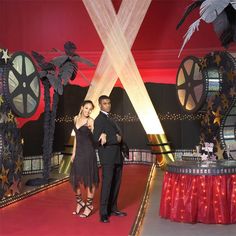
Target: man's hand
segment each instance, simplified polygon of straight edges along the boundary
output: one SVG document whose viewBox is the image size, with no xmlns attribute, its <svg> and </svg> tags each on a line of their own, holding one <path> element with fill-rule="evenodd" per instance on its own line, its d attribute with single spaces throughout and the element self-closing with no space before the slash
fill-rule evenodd
<svg viewBox="0 0 236 236">
<path fill-rule="evenodd" d="M 99 142 L 100 142 L 102 146 L 107 142 L 106 138 L 106 134 L 104 133 L 102 133 L 99 138 Z"/>
<path fill-rule="evenodd" d="M 116 134 L 117 139 L 118 143 L 120 143 L 122 139 L 120 135 L 118 134 Z"/>
</svg>

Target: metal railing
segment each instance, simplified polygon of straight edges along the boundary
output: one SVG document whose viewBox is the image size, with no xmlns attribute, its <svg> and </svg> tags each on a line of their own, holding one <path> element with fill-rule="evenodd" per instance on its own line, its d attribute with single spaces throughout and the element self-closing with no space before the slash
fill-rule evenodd
<svg viewBox="0 0 236 236">
<path fill-rule="evenodd" d="M 24 175 L 31 174 L 35 174 L 42 173 L 43 167 L 43 159 L 41 155 L 40 156 L 36 156 L 24 157 L 23 162 L 23 170 L 22 174 Z M 60 153 L 53 153 L 53 155 L 51 159 L 51 168 L 52 170 L 58 168 L 61 161 L 63 157 L 64 156 Z"/>
<path fill-rule="evenodd" d="M 156 155 L 152 154 L 150 150 L 140 149 L 130 149 L 129 152 L 129 159 L 124 158 L 124 164 L 144 164 L 151 165 L 156 162 Z M 42 173 L 43 167 L 43 161 L 42 156 L 31 156 L 29 157 L 24 157 L 23 164 L 23 175 L 34 174 Z M 70 156 L 69 154 L 55 153 L 54 153 L 51 159 L 51 170 L 59 168 L 60 165 L 63 160 L 66 164 L 66 162 L 68 163 Z M 97 156 L 98 165 L 100 165 L 100 163 L 98 155 Z M 67 161 L 64 160 L 67 159 Z"/>
</svg>

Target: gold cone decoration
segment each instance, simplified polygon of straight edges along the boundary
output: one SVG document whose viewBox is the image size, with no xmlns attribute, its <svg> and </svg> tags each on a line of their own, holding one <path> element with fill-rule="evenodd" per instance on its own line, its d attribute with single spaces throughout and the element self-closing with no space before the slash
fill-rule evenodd
<svg viewBox="0 0 236 236">
<path fill-rule="evenodd" d="M 157 155 L 156 156 L 157 163 L 161 168 L 165 168 L 166 164 L 174 161 L 174 157 L 173 157 L 171 149 L 168 142 L 165 134 L 147 134 L 148 140 L 151 147 L 152 153 Z"/>
</svg>

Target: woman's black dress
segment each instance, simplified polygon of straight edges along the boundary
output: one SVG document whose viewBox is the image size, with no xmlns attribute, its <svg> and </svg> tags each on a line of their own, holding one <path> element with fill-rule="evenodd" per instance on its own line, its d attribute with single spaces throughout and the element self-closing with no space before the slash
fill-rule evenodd
<svg viewBox="0 0 236 236">
<path fill-rule="evenodd" d="M 72 186 L 75 191 L 79 186 L 79 184 L 83 184 L 85 188 L 88 187 L 91 189 L 93 186 L 97 186 L 99 182 L 98 168 L 97 164 L 97 160 L 93 138 L 93 135 L 91 131 L 86 124 L 77 129 L 75 125 L 74 124 L 74 129 L 76 137 L 76 149 L 75 158 L 73 162 L 71 167 L 70 178 L 70 182 Z"/>
</svg>

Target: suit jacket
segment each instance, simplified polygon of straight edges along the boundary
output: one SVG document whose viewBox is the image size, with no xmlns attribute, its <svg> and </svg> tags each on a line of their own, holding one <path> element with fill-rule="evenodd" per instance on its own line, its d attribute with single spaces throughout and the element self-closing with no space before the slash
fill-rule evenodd
<svg viewBox="0 0 236 236">
<path fill-rule="evenodd" d="M 123 160 L 122 159 L 121 153 L 120 144 L 117 140 L 116 134 L 120 134 L 120 131 L 118 127 L 115 123 L 115 122 L 108 118 L 104 113 L 100 112 L 98 116 L 96 118 L 94 122 L 94 138 L 96 143 L 98 143 L 98 152 L 100 161 L 102 165 L 105 164 L 121 164 Z M 101 133 L 106 133 L 107 137 L 107 142 L 106 144 L 102 146 L 98 141 L 99 137 L 100 137 Z"/>
</svg>

